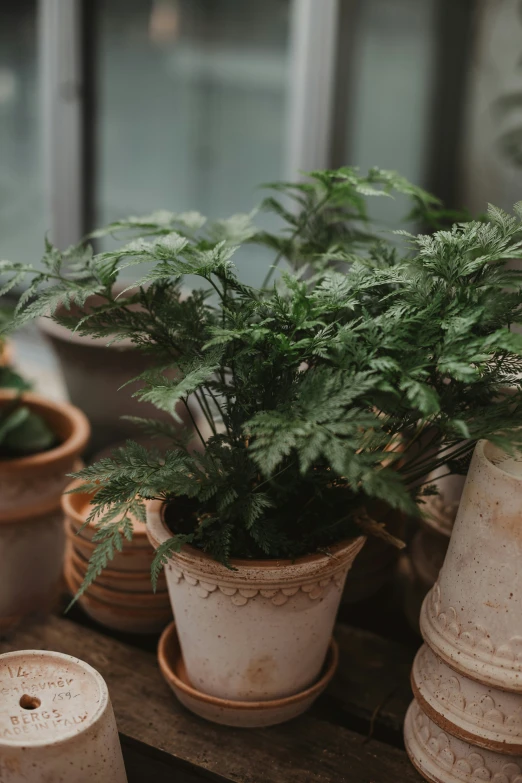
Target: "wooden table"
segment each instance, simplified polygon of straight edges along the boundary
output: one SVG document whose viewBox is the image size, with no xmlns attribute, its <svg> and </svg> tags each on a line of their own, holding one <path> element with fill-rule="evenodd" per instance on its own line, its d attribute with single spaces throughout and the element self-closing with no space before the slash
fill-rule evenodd
<svg viewBox="0 0 522 783">
<path fill-rule="evenodd" d="M 53 616 L 45 622 L 26 624 L 0 642 L 0 653 L 21 649 L 52 649 L 86 660 L 102 674 L 108 685 L 120 732 L 129 783 L 195 783 L 200 781 L 228 783 L 418 783 L 422 780 L 409 763 L 402 744 L 402 721 L 411 697 L 409 674 L 413 651 L 369 632 L 338 623 L 335 634 L 341 648 L 341 660 L 338 672 L 326 693 L 321 696 L 309 713 L 291 722 L 270 728 L 242 730 L 218 726 L 194 716 L 180 705 L 162 678 L 157 666 L 153 639 L 137 645 L 119 639 L 86 621 L 79 610 L 74 610 L 74 620 Z"/>
</svg>

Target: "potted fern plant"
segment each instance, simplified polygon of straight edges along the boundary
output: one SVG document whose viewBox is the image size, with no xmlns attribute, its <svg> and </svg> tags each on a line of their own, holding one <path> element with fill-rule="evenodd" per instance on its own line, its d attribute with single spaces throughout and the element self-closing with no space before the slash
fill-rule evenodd
<svg viewBox="0 0 522 783">
<path fill-rule="evenodd" d="M 257 233 L 245 215 L 205 227 L 190 214 L 124 221 L 108 229 L 138 234 L 114 252 L 91 255 L 78 247 L 72 269 L 57 255 L 39 271 L 4 262 L 5 275 L 31 274 L 29 293 L 19 305 L 17 322 L 53 311 L 65 302 L 80 308 L 75 327 L 80 334 L 129 340 L 155 357 L 156 367 L 141 375 L 136 397 L 175 417 L 180 400 L 190 416 L 189 395 L 198 405 L 208 433 L 194 424 L 198 448 L 161 419 L 138 420 L 147 433 L 171 437 L 172 447 L 161 453 L 132 442 L 77 474 L 95 495 L 90 519 L 98 523 L 97 545 L 82 590 L 100 574 L 125 536 L 132 536 L 131 514 L 148 521 L 149 535 L 157 550 L 153 579 L 165 568 L 176 624 L 159 651 L 163 671 L 182 701 L 208 718 L 243 725 L 259 725 L 286 719 L 306 708 L 335 667 L 335 647 L 329 642 L 345 575 L 368 534 L 387 535 L 383 524 L 394 510 L 416 515 L 426 475 L 446 463 L 452 471 L 464 471 L 476 440 L 485 437 L 508 450 L 520 445 L 522 339 L 508 330 L 520 317 L 522 294 L 519 275 L 504 264 L 520 251 L 521 219 L 492 208 L 486 221 L 462 223 L 427 236 L 408 236 L 406 250 L 371 231 L 364 216 L 364 196 L 394 188 L 405 191 L 425 209 L 430 198 L 390 173 L 374 170 L 365 178 L 350 168 L 332 172 L 319 172 L 296 190 L 299 208 L 289 233 L 280 237 Z M 281 274 L 276 284 L 255 289 L 244 284 L 231 256 L 239 257 L 243 243 L 262 240 L 293 262 L 294 269 Z M 150 268 L 131 290 L 115 297 L 114 287 L 121 269 L 145 262 Z M 320 254 L 307 239 L 311 222 L 326 229 Z M 187 274 L 199 279 L 201 286 L 183 294 L 182 283 Z M 81 314 L 81 307 L 95 293 L 104 303 Z M 509 385 L 517 387 L 507 397 L 502 390 Z M 168 375 L 174 363 L 180 375 Z"/>
</svg>

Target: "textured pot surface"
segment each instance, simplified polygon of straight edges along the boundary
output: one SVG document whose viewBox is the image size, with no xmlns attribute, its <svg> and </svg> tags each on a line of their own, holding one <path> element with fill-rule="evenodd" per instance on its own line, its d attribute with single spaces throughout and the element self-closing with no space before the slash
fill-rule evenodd
<svg viewBox="0 0 522 783">
<path fill-rule="evenodd" d="M 60 439 L 61 443 L 55 448 L 30 456 L 0 461 L 0 525 L 31 517 L 41 517 L 44 513 L 57 511 L 60 506 L 61 495 L 70 480 L 66 475 L 73 471 L 76 461 L 86 447 L 90 433 L 89 423 L 82 412 L 73 406 L 66 403 L 56 403 L 31 393 L 24 393 L 23 399 L 30 408 L 41 415 Z M 0 408 L 16 398 L 16 392 L 11 390 L 0 390 Z"/>
<path fill-rule="evenodd" d="M 4 783 L 33 783 L 47 781 L 54 783 L 108 783 L 127 783 L 117 729 L 105 682 L 94 669 L 82 661 L 59 653 L 35 651 L 23 651 L 0 655 L 0 780 Z"/>
<path fill-rule="evenodd" d="M 472 680 L 456 672 L 436 656 L 430 648 L 425 645 L 417 653 L 412 672 L 412 685 L 417 701 L 425 713 L 442 729 L 459 738 L 478 746 L 505 754 L 522 755 L 522 699 L 520 695 L 499 690 Z"/>
<path fill-rule="evenodd" d="M 60 586 L 65 539 L 60 501 L 61 493 L 69 480 L 66 475 L 79 467 L 78 458 L 85 447 L 89 436 L 89 425 L 83 414 L 71 405 L 53 403 L 33 394 L 24 394 L 24 399 L 48 421 L 63 441 L 58 447 L 32 456 L 8 460 L 0 460 L 0 630 L 6 630 L 27 615 L 50 609 L 57 595 Z M 13 392 L 0 390 L 0 407 L 15 396 Z"/>
<path fill-rule="evenodd" d="M 290 561 L 257 561 L 235 560 L 231 570 L 192 547 L 183 547 L 180 553 L 173 553 L 166 567 L 167 581 L 182 652 L 190 681 L 196 689 L 220 698 L 250 701 L 282 698 L 302 691 L 316 680 L 323 666 L 347 572 L 365 540 L 361 537 L 333 547 L 331 555 L 314 555 Z M 163 519 L 161 502 L 148 503 L 148 531 L 152 544 L 157 547 L 172 536 Z"/>
<path fill-rule="evenodd" d="M 406 748 L 411 761 L 423 776 L 434 783 L 481 783 L 485 781 L 492 783 L 519 783 L 522 779 L 522 757 L 518 756 L 507 757 L 498 753 L 476 747 L 453 736 L 447 732 L 443 731 L 425 715 L 415 700 L 410 706 L 406 716 L 404 734 Z"/>
<path fill-rule="evenodd" d="M 505 454 L 486 441 L 480 441 L 476 447 L 464 489 L 448 552 L 438 580 L 423 603 L 420 624 L 424 639 L 437 654 L 458 671 L 496 687 L 522 693 L 522 539 L 522 526 L 519 521 L 522 501 L 522 462 L 507 459 Z"/>
<path fill-rule="evenodd" d="M 307 710 L 325 689 L 335 673 L 338 662 L 338 650 L 335 641 L 331 639 L 324 667 L 319 679 L 312 686 L 297 694 L 282 699 L 258 701 L 234 701 L 213 697 L 196 690 L 189 680 L 181 653 L 175 623 L 171 623 L 162 634 L 158 648 L 158 657 L 160 668 L 165 679 L 178 699 L 185 707 L 201 717 L 219 724 L 244 728 L 251 728 L 275 725 L 293 719 Z"/>
</svg>

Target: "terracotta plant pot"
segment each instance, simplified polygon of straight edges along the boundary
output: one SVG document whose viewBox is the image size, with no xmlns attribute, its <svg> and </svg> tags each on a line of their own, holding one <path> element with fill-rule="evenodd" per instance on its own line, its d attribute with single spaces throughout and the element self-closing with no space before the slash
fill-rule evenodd
<svg viewBox="0 0 522 783">
<path fill-rule="evenodd" d="M 134 535 L 131 541 L 124 539 L 122 551 L 117 553 L 111 562 L 111 567 L 103 572 L 79 599 L 79 603 L 86 613 L 101 624 L 116 630 L 135 633 L 158 633 L 173 619 L 165 579 L 159 579 L 157 593 L 152 590 L 150 571 L 155 552 L 147 537 L 145 524 L 136 519 L 133 523 Z M 64 572 L 66 583 L 72 595 L 77 593 L 84 579 L 90 557 L 95 548 L 92 538 L 96 530 L 94 522 L 84 525 L 91 509 L 92 493 L 80 492 L 71 494 L 64 494 L 62 500 L 68 544 Z M 68 490 L 82 485 L 78 480 L 69 485 Z"/>
<path fill-rule="evenodd" d="M 522 463 L 507 458 L 505 454 L 486 441 L 480 441 L 476 446 L 445 561 L 437 582 L 424 601 L 420 623 L 424 639 L 440 658 L 466 675 L 495 687 L 522 693 L 522 531 L 520 512 L 522 501 Z"/>
<path fill-rule="evenodd" d="M 188 678 L 194 688 L 210 696 L 235 701 L 264 701 L 288 697 L 307 689 L 318 679 L 325 660 L 346 575 L 365 540 L 360 537 L 332 547 L 332 555 L 316 554 L 290 561 L 233 560 L 231 570 L 195 548 L 186 546 L 178 553 L 172 554 L 166 567 L 167 583 Z M 163 519 L 161 502 L 149 502 L 148 507 L 148 535 L 156 548 L 172 536 Z"/>
<path fill-rule="evenodd" d="M 127 604 L 116 603 L 111 600 L 103 600 L 93 595 L 90 588 L 79 599 L 80 605 L 87 615 L 102 625 L 113 630 L 136 634 L 156 634 L 162 631 L 172 619 L 172 613 L 170 605 L 163 604 L 157 607 L 151 606 L 135 606 L 133 593 L 127 596 Z M 82 579 L 77 576 L 67 563 L 64 574 L 66 583 L 71 595 L 76 595 L 81 585 Z"/>
<path fill-rule="evenodd" d="M 125 592 L 146 593 L 152 593 L 151 575 L 150 567 L 145 571 L 116 571 L 109 568 L 104 569 L 96 581 L 96 585 L 115 590 L 124 590 Z M 70 560 L 71 564 L 77 573 L 83 574 L 87 571 L 88 561 L 74 549 L 73 541 L 69 540 L 66 550 L 66 560 Z M 167 592 L 166 576 L 162 573 L 158 581 L 157 592 Z"/>
<path fill-rule="evenodd" d="M 48 609 L 55 597 L 60 585 L 65 540 L 60 502 L 61 494 L 68 481 L 67 475 L 76 467 L 75 463 L 87 444 L 89 433 L 89 426 L 86 418 L 80 411 L 68 404 L 50 402 L 39 396 L 27 393 L 23 396 L 27 404 L 44 418 L 60 438 L 60 445 L 48 451 L 31 456 L 0 461 L 0 630 L 4 630 L 28 614 Z M 16 396 L 15 392 L 0 389 L 0 406 L 5 405 Z"/>
<path fill-rule="evenodd" d="M 405 742 L 408 753 L 414 765 L 425 778 L 433 783 L 481 783 L 485 781 L 492 783 L 518 783 L 522 778 L 522 756 L 507 756 L 477 747 L 461 740 L 442 730 L 425 715 L 417 703 L 413 702 L 408 711 L 405 723 Z"/>
<path fill-rule="evenodd" d="M 0 773 L 1 783 L 23 783 L 50 781 L 56 783 L 126 783 L 127 779 L 115 720 L 106 685 L 99 673 L 86 663 L 61 653 L 36 651 L 22 651 L 0 655 Z"/>
<path fill-rule="evenodd" d="M 49 340 L 58 358 L 70 400 L 86 413 L 92 427 L 92 453 L 116 442 L 139 435 L 140 431 L 135 425 L 121 417 L 126 415 L 157 418 L 162 415 L 153 405 L 141 402 L 131 395 L 136 387 L 122 387 L 128 382 L 152 366 L 151 358 L 139 350 L 129 341 L 122 341 L 111 345 L 105 340 L 77 334 L 47 318 L 40 318 L 39 327 Z M 181 404 L 177 409 L 186 427 L 190 426 L 190 420 Z M 92 303 L 96 304 L 97 298 L 93 296 Z M 172 418 L 164 414 L 171 422 Z"/>
</svg>

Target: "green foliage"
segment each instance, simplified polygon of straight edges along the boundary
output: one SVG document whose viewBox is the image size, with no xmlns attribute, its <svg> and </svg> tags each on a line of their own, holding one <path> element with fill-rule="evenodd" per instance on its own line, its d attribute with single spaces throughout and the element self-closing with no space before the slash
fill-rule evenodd
<svg viewBox="0 0 522 783">
<path fill-rule="evenodd" d="M 56 444 L 56 436 L 40 415 L 32 411 L 28 406 L 23 404 L 23 392 L 31 388 L 30 384 L 10 366 L 0 366 L 0 388 L 12 389 L 19 392 L 20 396 L 14 398 L 12 402 L 0 409 L 0 458 L 13 458 L 31 455 L 49 449 Z"/>
<path fill-rule="evenodd" d="M 62 253 L 47 245 L 42 272 L 4 262 L 0 268 L 8 284 L 22 272 L 30 278 L 30 289 L 19 304 L 14 325 L 36 315 L 55 314 L 58 306 L 75 304 L 67 316 L 53 316 L 81 333 L 116 340 L 127 339 L 156 358 L 156 369 L 142 374 L 136 396 L 171 414 L 172 425 L 148 419 L 140 422 L 148 434 L 170 437 L 173 446 L 163 451 L 149 450 L 133 442 L 78 474 L 96 495 L 91 516 L 97 522 L 100 545 L 92 558 L 86 584 L 97 576 L 130 532 L 128 513 L 143 515 L 146 499 L 168 500 L 172 538 L 160 551 L 154 569 L 155 576 L 170 552 L 189 542 L 227 564 L 232 557 L 294 557 L 326 547 L 369 526 L 368 516 L 378 504 L 414 514 L 429 471 L 449 463 L 450 469 L 465 470 L 476 439 L 486 437 L 509 451 L 522 445 L 522 339 L 509 328 L 521 321 L 521 273 L 508 269 L 505 261 L 520 256 L 522 233 L 520 206 L 513 216 L 491 207 L 486 217 L 417 237 L 406 235 L 407 249 L 400 252 L 390 237 L 377 236 L 367 218 L 365 197 L 400 191 L 412 198 L 414 209 L 446 217 L 431 197 L 394 174 L 374 169 L 364 178 L 351 168 L 332 172 L 314 172 L 307 183 L 276 186 L 285 199 L 291 193 L 296 209 L 275 198 L 264 205 L 278 212 L 286 226 L 278 236 L 256 233 L 247 215 L 209 226 L 200 216 L 162 213 L 112 224 L 105 232 L 125 236 L 121 249 L 96 255 L 82 245 Z M 294 268 L 278 277 L 277 284 L 254 289 L 240 281 L 231 258 L 253 240 L 269 245 Z M 121 269 L 146 262 L 150 268 L 138 284 L 117 297 L 114 286 Z M 194 443 L 181 439 L 174 426 L 179 402 L 194 416 Z M 181 295 L 184 274 L 199 276 L 202 289 Z M 87 298 L 98 293 L 101 304 L 92 307 Z"/>
</svg>

